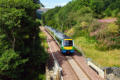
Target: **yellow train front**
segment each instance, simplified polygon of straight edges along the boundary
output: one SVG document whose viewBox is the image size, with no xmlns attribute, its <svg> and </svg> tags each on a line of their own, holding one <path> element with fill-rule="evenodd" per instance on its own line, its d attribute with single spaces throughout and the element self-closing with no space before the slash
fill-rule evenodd
<svg viewBox="0 0 120 80">
<path fill-rule="evenodd" d="M 64 54 L 73 54 L 74 52 L 74 41 L 72 39 L 66 38 L 62 40 L 61 45 L 61 53 Z"/>
</svg>

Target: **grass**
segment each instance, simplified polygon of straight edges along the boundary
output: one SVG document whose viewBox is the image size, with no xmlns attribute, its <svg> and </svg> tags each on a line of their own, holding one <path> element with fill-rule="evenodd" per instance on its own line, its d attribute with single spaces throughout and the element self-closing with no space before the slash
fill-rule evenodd
<svg viewBox="0 0 120 80">
<path fill-rule="evenodd" d="M 114 17 L 105 17 L 102 19 L 112 19 L 116 17 Z"/>
<path fill-rule="evenodd" d="M 95 62 L 97 64 L 101 65 L 103 67 L 114 67 L 112 66 L 116 67 L 120 67 L 120 49 L 107 50 L 105 51 L 98 50 L 96 44 L 97 44 L 96 40 L 95 40 L 91 38 L 91 39 L 84 36 L 80 36 L 79 34 L 80 33 L 75 31 L 79 31 L 74 29 L 76 28 L 71 28 L 73 29 L 68 30 L 66 34 L 72 33 L 70 32 L 72 31 L 73 32 L 74 30 L 74 34 L 71 34 L 74 36 L 70 36 L 74 39 L 75 44 L 78 44 L 76 46 L 80 47 L 84 52 L 86 57 L 89 58 L 91 58 L 93 62 Z"/>
<path fill-rule="evenodd" d="M 48 46 L 46 36 L 44 32 L 40 31 L 39 36 L 41 39 L 41 44 L 44 48 L 47 53 Z"/>
<path fill-rule="evenodd" d="M 48 45 L 46 39 L 47 41 L 45 33 L 41 31 L 40 30 L 39 36 L 41 39 L 40 38 L 41 42 L 41 46 L 45 49 L 46 54 L 48 51 L 47 52 L 48 49 Z M 44 74 L 39 74 L 37 79 L 35 80 L 46 80 L 46 75 Z"/>
<path fill-rule="evenodd" d="M 45 74 L 39 74 L 39 78 L 36 80 L 46 80 L 46 78 Z"/>
</svg>

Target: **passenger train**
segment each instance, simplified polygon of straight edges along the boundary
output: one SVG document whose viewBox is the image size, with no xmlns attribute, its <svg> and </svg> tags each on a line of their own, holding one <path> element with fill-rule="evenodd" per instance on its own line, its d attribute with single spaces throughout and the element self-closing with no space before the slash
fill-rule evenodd
<svg viewBox="0 0 120 80">
<path fill-rule="evenodd" d="M 64 38 L 61 43 L 61 53 L 64 54 L 73 54 L 74 52 L 74 41 L 70 38 Z"/>
<path fill-rule="evenodd" d="M 60 44 L 61 48 L 61 53 L 64 54 L 73 54 L 75 49 L 74 46 L 74 40 L 71 38 L 56 30 L 55 29 L 48 26 L 44 26 L 47 28 L 52 32 L 54 33 L 54 34 L 57 38 L 61 45 Z"/>
</svg>

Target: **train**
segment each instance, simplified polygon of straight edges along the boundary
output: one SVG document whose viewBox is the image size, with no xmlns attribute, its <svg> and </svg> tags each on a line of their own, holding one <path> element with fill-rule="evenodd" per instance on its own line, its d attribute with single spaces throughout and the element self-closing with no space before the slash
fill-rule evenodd
<svg viewBox="0 0 120 80">
<path fill-rule="evenodd" d="M 61 43 L 61 53 L 64 54 L 73 54 L 74 52 L 74 40 L 70 38 L 64 38 Z"/>
<path fill-rule="evenodd" d="M 49 27 L 50 26 L 45 26 L 46 28 L 50 30 L 50 31 L 54 33 L 54 34 L 57 39 L 57 40 L 60 44 L 60 49 L 61 53 L 65 55 L 66 54 L 73 54 L 75 52 L 74 41 L 73 39 L 58 31 L 53 28 Z"/>
</svg>

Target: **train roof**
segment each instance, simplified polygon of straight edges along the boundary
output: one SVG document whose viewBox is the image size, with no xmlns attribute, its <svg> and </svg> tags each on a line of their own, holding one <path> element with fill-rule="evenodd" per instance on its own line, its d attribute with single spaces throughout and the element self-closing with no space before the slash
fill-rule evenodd
<svg viewBox="0 0 120 80">
<path fill-rule="evenodd" d="M 73 39 L 69 37 L 65 35 L 64 35 L 64 39 Z"/>
<path fill-rule="evenodd" d="M 44 26 L 46 27 L 53 32 L 54 32 L 55 36 L 60 40 L 69 39 L 73 39 L 69 37 L 61 32 L 58 32 L 60 31 L 53 29 L 55 28 L 51 28 L 50 26 Z"/>
</svg>

